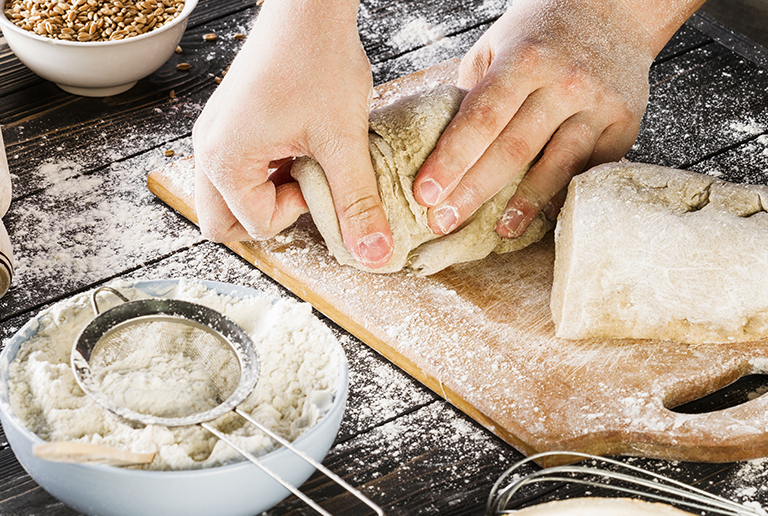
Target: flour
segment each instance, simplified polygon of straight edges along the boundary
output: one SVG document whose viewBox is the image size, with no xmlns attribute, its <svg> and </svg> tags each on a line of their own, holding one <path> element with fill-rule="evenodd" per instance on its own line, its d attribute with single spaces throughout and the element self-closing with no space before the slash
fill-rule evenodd
<svg viewBox="0 0 768 516">
<path fill-rule="evenodd" d="M 83 393 L 76 382 L 69 363 L 72 343 L 81 330 L 92 318 L 89 293 L 84 293 L 50 307 L 40 314 L 37 334 L 22 345 L 10 367 L 10 400 L 14 411 L 29 429 L 47 441 L 62 440 L 104 444 L 137 452 L 156 452 L 155 460 L 145 468 L 155 470 L 209 468 L 243 459 L 239 454 L 198 426 L 171 428 L 154 425 L 135 430 L 104 410 Z M 198 283 L 182 280 L 178 286 L 163 296 L 195 302 L 219 311 L 239 324 L 252 338 L 259 354 L 260 376 L 256 387 L 239 407 L 288 440 L 295 440 L 315 424 L 328 410 L 333 400 L 342 356 L 332 332 L 313 316 L 310 305 L 266 296 L 257 296 L 241 299 L 218 294 Z M 258 456 L 273 449 L 272 441 L 234 413 L 229 413 L 213 421 L 214 426 L 227 433 L 241 446 Z M 146 405 L 146 400 L 127 399 L 142 410 L 171 410 L 179 389 L 169 392 L 159 389 L 153 406 Z M 114 286 L 130 299 L 148 297 L 124 282 L 115 282 Z M 174 375 L 187 375 L 178 386 L 189 380 L 205 386 L 205 379 L 174 370 Z M 109 307 L 111 296 L 104 296 L 103 305 L 103 311 Z M 162 365 L 158 365 L 159 377 L 163 378 Z M 172 359 L 167 365 L 175 369 Z"/>
<path fill-rule="evenodd" d="M 180 418 L 204 412 L 216 407 L 221 400 L 217 399 L 218 391 L 211 374 L 199 360 L 194 360 L 182 353 L 157 353 L 150 349 L 142 348 L 131 353 L 126 357 L 109 365 L 96 376 L 96 383 L 112 402 L 141 414 L 170 418 Z"/>
<path fill-rule="evenodd" d="M 392 36 L 391 40 L 395 47 L 405 50 L 430 44 L 435 42 L 443 38 L 445 34 L 443 29 L 439 26 L 433 25 L 423 18 L 418 18 L 407 23 L 405 26 Z"/>
<path fill-rule="evenodd" d="M 731 130 L 738 134 L 754 135 L 758 135 L 766 130 L 766 126 L 755 121 L 751 120 L 746 123 L 739 121 L 731 122 L 730 126 L 729 126 Z"/>
</svg>

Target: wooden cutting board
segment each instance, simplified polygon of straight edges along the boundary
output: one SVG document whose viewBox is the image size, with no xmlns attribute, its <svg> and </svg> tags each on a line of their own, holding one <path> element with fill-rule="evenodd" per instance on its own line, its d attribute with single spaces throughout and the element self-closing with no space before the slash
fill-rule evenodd
<svg viewBox="0 0 768 516">
<path fill-rule="evenodd" d="M 667 409 L 714 391 L 749 373 L 768 372 L 767 342 L 732 345 L 689 346 L 671 342 L 615 340 L 566 341 L 555 338 L 549 303 L 555 249 L 551 233 L 540 243 L 519 252 L 454 266 L 428 278 L 401 273 L 380 276 L 337 264 L 329 255 L 309 216 L 302 217 L 296 225 L 268 242 L 234 242 L 226 245 L 440 395 L 525 454 L 551 450 L 565 450 L 614 455 L 625 454 L 680 460 L 723 462 L 768 456 L 768 397 L 760 397 L 736 407 L 705 414 L 680 414 Z M 181 160 L 148 175 L 148 187 L 161 199 L 195 223 L 193 163 Z M 458 61 L 453 60 L 378 87 L 375 108 L 419 89 L 456 81 Z"/>
</svg>

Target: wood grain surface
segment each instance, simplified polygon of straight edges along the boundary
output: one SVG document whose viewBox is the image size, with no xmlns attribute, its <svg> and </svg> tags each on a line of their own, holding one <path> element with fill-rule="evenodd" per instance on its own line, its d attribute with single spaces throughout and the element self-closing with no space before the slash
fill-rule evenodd
<svg viewBox="0 0 768 516">
<path fill-rule="evenodd" d="M 728 410 L 704 414 L 680 414 L 669 409 L 714 391 L 750 373 L 768 373 L 765 344 L 688 346 L 671 342 L 614 340 L 567 341 L 555 338 L 549 304 L 555 248 L 550 234 L 540 243 L 522 251 L 459 265 L 425 278 L 404 273 L 377 275 L 339 265 L 332 259 L 311 222 L 306 216 L 293 228 L 272 241 L 255 243 L 237 242 L 228 246 L 447 400 L 524 453 L 561 450 L 711 462 L 754 459 L 768 454 L 768 398 L 761 398 Z M 194 222 L 193 160 L 149 173 L 149 190 Z M 379 86 L 375 107 L 437 84 L 456 81 L 458 61 L 453 60 Z"/>
</svg>

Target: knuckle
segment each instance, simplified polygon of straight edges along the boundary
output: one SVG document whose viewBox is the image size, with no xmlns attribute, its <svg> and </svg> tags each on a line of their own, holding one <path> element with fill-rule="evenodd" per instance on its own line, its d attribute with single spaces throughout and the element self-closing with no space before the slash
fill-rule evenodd
<svg viewBox="0 0 768 516">
<path fill-rule="evenodd" d="M 548 201 L 547 196 L 542 192 L 530 181 L 523 180 L 519 185 L 515 195 L 517 208 L 526 213 L 538 213 Z"/>
<path fill-rule="evenodd" d="M 356 226 L 361 227 L 365 227 L 373 223 L 380 212 L 381 206 L 378 195 L 372 192 L 363 192 L 361 196 L 359 191 L 357 195 L 342 204 L 340 211 L 341 217 Z"/>
<path fill-rule="evenodd" d="M 469 125 L 480 138 L 485 139 L 490 139 L 496 137 L 501 131 L 507 122 L 502 115 L 500 102 L 496 102 L 491 99 L 489 94 L 481 94 L 472 99 L 467 106 L 471 119 Z"/>
<path fill-rule="evenodd" d="M 578 62 L 570 63 L 569 68 L 566 73 L 558 76 L 558 86 L 560 90 L 569 95 L 581 94 L 583 92 L 589 92 L 594 90 L 592 83 L 591 77 L 585 66 Z"/>
<path fill-rule="evenodd" d="M 546 59 L 546 42 L 540 38 L 531 36 L 527 36 L 518 39 L 515 49 L 515 69 L 518 70 L 518 74 L 530 72 L 539 68 L 543 60 Z"/>
<path fill-rule="evenodd" d="M 457 204 L 462 207 L 466 208 L 459 211 L 475 211 L 471 208 L 479 206 L 491 197 L 496 191 L 487 192 L 487 182 L 481 182 L 479 177 L 475 175 L 466 175 L 457 186 L 455 193 L 452 197 L 455 199 L 462 199 Z"/>
<path fill-rule="evenodd" d="M 468 89 L 477 84 L 490 68 L 492 60 L 492 54 L 490 50 L 481 38 L 470 50 L 461 61 L 459 69 L 459 73 L 458 86 L 464 88 Z"/>
<path fill-rule="evenodd" d="M 519 166 L 523 166 L 531 161 L 537 152 L 534 151 L 532 145 L 526 138 L 521 135 L 512 133 L 503 135 L 497 141 L 501 147 L 501 151 L 511 163 Z"/>
<path fill-rule="evenodd" d="M 580 153 L 571 147 L 566 147 L 561 149 L 556 158 L 557 162 L 553 170 L 553 174 L 557 180 L 558 185 L 569 181 L 572 177 L 581 172 L 586 162 L 584 154 Z M 589 152 L 586 157 L 590 154 Z"/>
</svg>

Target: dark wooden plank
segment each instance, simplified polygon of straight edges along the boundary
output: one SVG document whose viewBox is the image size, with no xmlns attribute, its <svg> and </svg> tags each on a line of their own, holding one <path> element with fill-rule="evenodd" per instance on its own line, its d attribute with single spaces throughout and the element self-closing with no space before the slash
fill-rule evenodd
<svg viewBox="0 0 768 516">
<path fill-rule="evenodd" d="M 222 18 L 231 18 L 236 14 L 242 11 L 247 11 L 254 12 L 255 0 L 200 0 L 190 16 L 188 22 L 188 28 L 194 28 Z"/>
<path fill-rule="evenodd" d="M 66 506 L 46 492 L 33 480 L 26 473 L 15 459 L 10 449 L 0 450 L 0 514 L 11 516 L 30 516 L 44 514 L 60 516 L 71 516 L 79 513 Z"/>
<path fill-rule="evenodd" d="M 20 62 L 7 45 L 5 37 L 0 34 L 0 97 L 18 91 L 22 90 L 35 84 L 43 82 L 43 79 L 36 75 Z"/>
<path fill-rule="evenodd" d="M 730 52 L 717 51 L 713 59 L 654 85 L 651 90 L 650 99 L 637 141 L 627 156 L 630 160 L 684 168 L 688 167 L 734 145 L 752 138 L 768 123 L 768 71 Z M 670 60 L 665 66 L 674 66 Z"/>
<path fill-rule="evenodd" d="M 0 97 L 22 90 L 31 86 L 45 82 L 42 78 L 36 75 L 20 62 L 7 45 L 5 38 L 0 36 L 0 85 Z M 205 25 L 214 20 L 245 10 L 253 10 L 253 0 L 207 0 L 199 3 L 190 15 L 188 22 L 188 29 Z"/>
<path fill-rule="evenodd" d="M 360 435 L 333 448 L 324 462 L 334 471 L 341 471 L 343 478 L 351 484 L 358 487 L 375 502 L 381 504 L 386 514 L 431 514 L 452 515 L 483 514 L 486 500 L 493 483 L 500 473 L 522 457 L 507 445 L 487 432 L 479 431 L 475 423 L 460 414 L 444 402 L 435 402 L 412 413 Z M 366 514 L 364 505 L 332 485 L 323 477 L 314 474 L 303 487 L 308 494 L 318 496 L 324 507 L 334 514 L 354 516 Z M 306 514 L 305 508 L 296 499 L 289 499 L 267 513 L 271 515 Z M 532 471 L 532 466 L 523 471 Z"/>
<path fill-rule="evenodd" d="M 464 2 L 455 2 L 444 0 L 426 0 L 422 1 L 408 0 L 390 1 L 369 0 L 361 2 L 358 24 L 362 42 L 371 61 L 375 65 L 420 48 L 440 41 L 444 38 L 457 35 L 493 21 L 503 14 L 506 8 L 506 2 L 495 0 L 471 0 Z"/>
<path fill-rule="evenodd" d="M 166 160 L 161 148 L 127 160 L 117 161 L 97 174 L 85 174 L 65 161 L 42 168 L 42 178 L 47 188 L 13 202 L 4 222 L 13 237 L 16 273 L 11 289 L 0 301 L 0 320 L 13 316 L 104 280 L 137 268 L 202 240 L 197 228 L 179 217 L 146 191 L 146 173 Z"/>
<path fill-rule="evenodd" d="M 685 23 L 676 33 L 665 46 L 657 56 L 655 61 L 658 63 L 680 55 L 713 41 L 710 37 L 694 27 L 689 23 Z"/>
<path fill-rule="evenodd" d="M 737 125 L 734 130 L 742 134 L 746 141 L 714 156 L 707 160 L 694 165 L 690 169 L 697 172 L 704 173 L 729 181 L 753 184 L 768 184 L 768 137 L 766 133 L 768 127 L 746 125 L 742 127 Z M 752 134 L 760 129 L 760 134 Z"/>
<path fill-rule="evenodd" d="M 240 19 L 221 19 L 188 31 L 182 41 L 184 52 L 175 55 L 159 70 L 124 94 L 105 98 L 87 98 L 70 95 L 48 82 L 0 98 L 0 112 L 11 172 L 23 179 L 15 181 L 15 198 L 23 196 L 45 186 L 37 172 L 40 166 L 49 161 L 71 160 L 88 172 L 190 134 L 193 124 L 208 97 L 215 88 L 214 76 L 220 75 L 242 44 L 234 39 L 235 33 L 243 31 L 245 20 L 253 18 L 251 14 L 239 12 Z M 214 42 L 203 42 L 202 35 L 212 30 L 221 36 Z M 190 72 L 180 72 L 175 68 L 180 61 L 192 64 Z M 176 99 L 171 99 L 168 93 L 175 89 Z"/>
<path fill-rule="evenodd" d="M 6 94 L 0 88 L 0 115 L 5 123 L 10 119 L 11 160 L 17 187 L 17 200 L 8 221 L 20 250 L 19 287 L 0 304 L 0 337 L 8 337 L 43 305 L 118 274 L 140 277 L 176 276 L 201 277 L 267 288 L 287 296 L 282 289 L 225 249 L 194 237 L 188 242 L 161 241 L 159 247 L 152 229 L 143 248 L 117 250 L 113 264 L 107 261 L 109 245 L 122 239 L 111 231 L 125 230 L 128 224 L 104 218 L 117 204 L 128 206 L 140 218 L 162 212 L 156 229 L 179 236 L 192 228 L 146 195 L 142 178 L 153 163 L 163 162 L 162 149 L 173 146 L 179 153 L 190 152 L 188 136 L 197 114 L 214 87 L 210 79 L 224 68 L 238 48 L 223 36 L 215 47 L 202 41 L 201 34 L 212 31 L 224 36 L 248 29 L 256 9 L 236 0 L 206 0 L 196 11 L 183 44 L 184 52 L 132 91 L 112 99 L 85 100 L 62 93 L 53 85 L 35 82 Z M 342 331 L 340 335 L 351 363 L 350 401 L 338 440 L 326 462 L 396 514 L 481 514 L 492 481 L 520 455 L 467 419 Z M 750 133 L 762 123 L 759 93 L 747 92 L 748 102 L 708 97 L 709 89 L 698 82 L 707 78 L 728 96 L 727 86 L 765 89 L 761 75 L 696 29 L 686 26 L 675 36 L 654 65 L 652 104 L 661 107 L 647 118 L 635 153 L 655 162 L 679 155 L 701 160 L 692 167 L 726 176 L 727 171 L 765 168 L 760 133 Z M 463 54 L 501 11 L 501 2 L 475 2 L 457 7 L 437 0 L 426 3 L 366 1 L 361 14 L 361 34 L 372 59 L 377 83 L 411 72 L 421 66 Z M 766 481 L 768 466 L 761 461 L 737 465 L 703 465 L 654 462 L 651 467 L 722 492 L 744 497 Z M 0 447 L 0 506 L 1 514 L 75 514 L 41 490 L 22 472 L 6 446 Z M 685 109 L 701 109 L 708 101 L 714 108 L 714 137 L 691 136 L 704 144 L 698 153 L 693 142 L 678 153 L 670 151 L 670 141 L 677 145 L 691 120 L 701 121 Z M 344 514 L 359 514 L 359 505 L 318 476 L 306 486 Z M 410 22 L 420 21 L 431 35 L 425 40 L 394 36 Z M 90 182 L 105 181 L 105 194 L 81 200 L 79 195 Z M 304 506 L 290 500 L 274 510 L 274 514 L 306 513 Z M 194 64 L 191 72 L 181 75 L 174 67 L 181 58 Z M 34 229 L 34 220 L 56 219 L 53 227 Z M 168 99 L 169 88 L 177 89 L 177 101 Z M 62 165 L 69 159 L 76 165 L 70 171 Z M 13 69 L 0 61 L 0 71 Z M 722 73 L 735 73 L 730 82 Z M 73 219 L 69 228 L 60 221 Z M 723 122 L 729 126 L 717 133 Z"/>
<path fill-rule="evenodd" d="M 729 50 L 711 41 L 710 42 L 696 47 L 670 58 L 657 61 L 651 68 L 649 74 L 649 83 L 652 89 L 667 81 L 676 79 L 687 74 L 691 73 L 698 68 L 710 65 L 712 61 L 720 57 L 733 55 Z"/>
<path fill-rule="evenodd" d="M 708 2 L 702 10 L 694 14 L 689 24 L 707 35 L 717 42 L 749 60 L 758 64 L 765 68 L 768 67 L 768 49 L 764 46 L 768 39 L 768 24 L 766 24 L 765 15 L 759 15 L 753 19 L 749 18 L 749 14 L 743 10 L 740 12 L 741 18 L 738 25 L 749 27 L 751 34 L 761 36 L 757 42 L 737 30 L 720 22 L 705 12 L 710 4 Z M 729 7 L 733 15 L 745 6 L 738 2 L 734 5 Z M 724 19 L 729 18 L 723 10 L 724 4 L 720 4 L 716 14 Z M 768 7 L 763 3 L 755 2 L 754 7 L 760 6 L 758 10 L 768 11 Z M 758 26 L 762 26 L 762 31 L 758 30 Z"/>
</svg>

